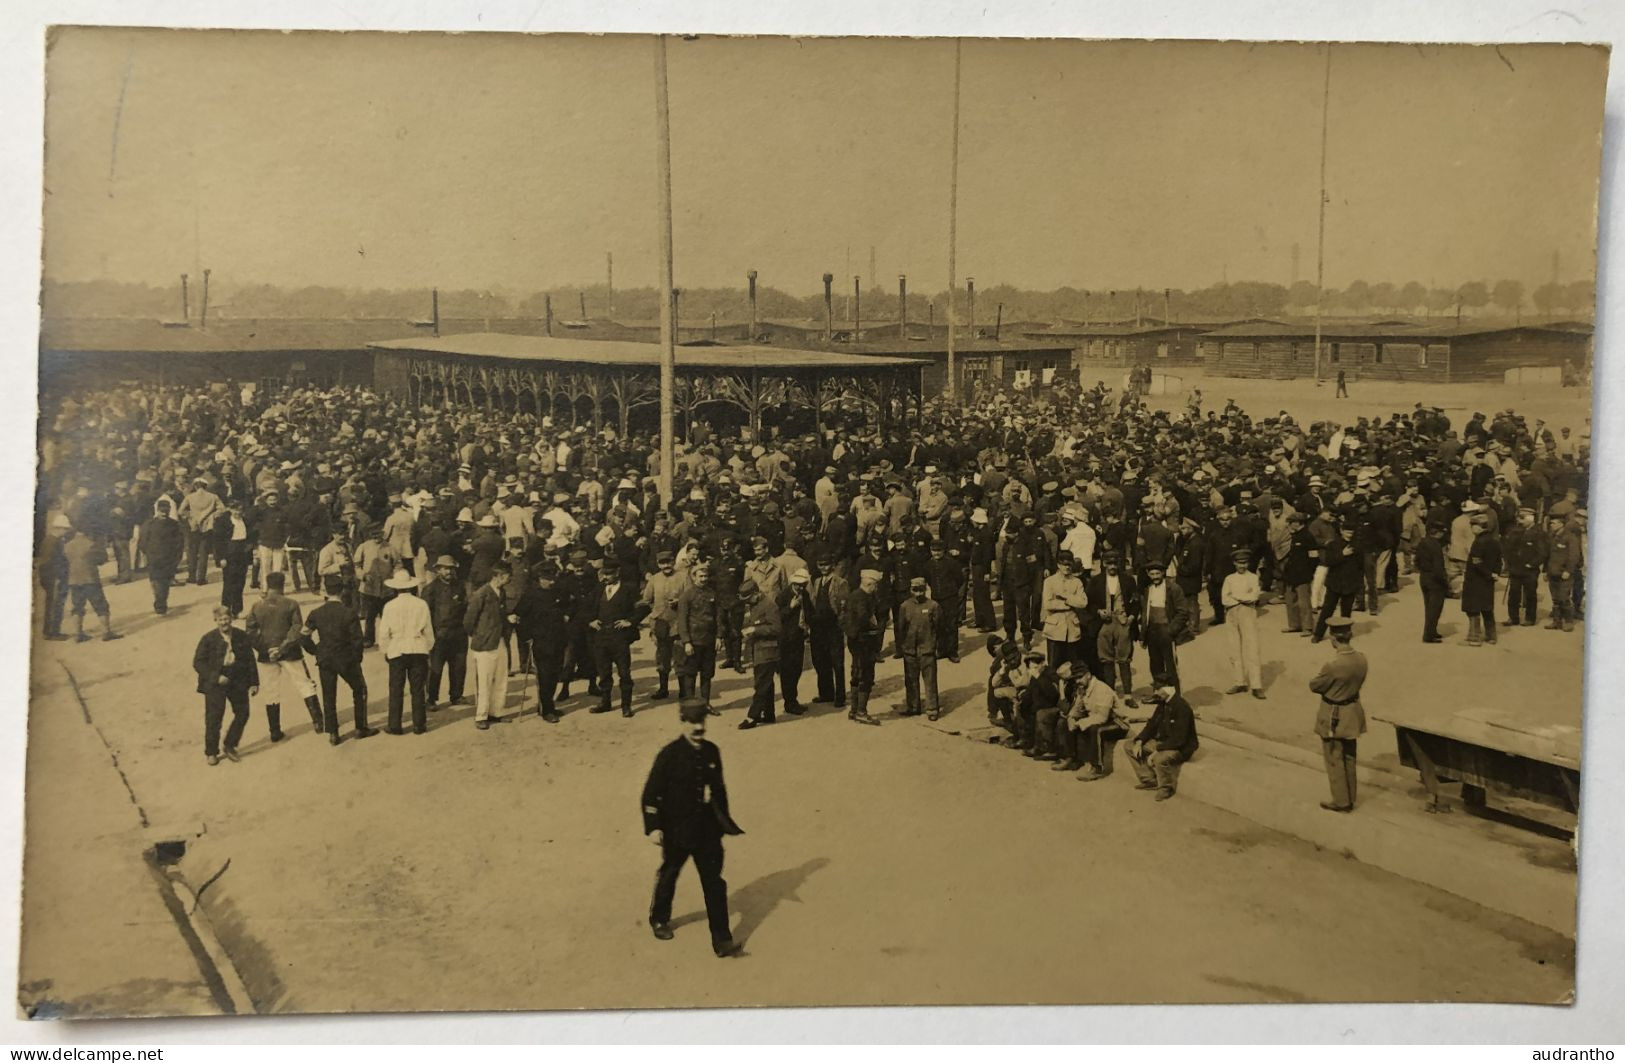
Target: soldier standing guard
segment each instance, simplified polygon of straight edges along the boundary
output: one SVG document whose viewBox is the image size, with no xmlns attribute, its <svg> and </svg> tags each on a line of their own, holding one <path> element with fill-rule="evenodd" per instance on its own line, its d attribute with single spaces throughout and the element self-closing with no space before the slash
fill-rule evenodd
<svg viewBox="0 0 1625 1063">
<path fill-rule="evenodd" d="M 668 941 L 674 936 L 670 921 L 677 877 L 691 856 L 701 880 L 714 953 L 720 958 L 738 954 L 729 923 L 726 882 L 722 877 L 724 856 L 722 836 L 745 833 L 731 818 L 719 747 L 705 739 L 708 703 L 695 697 L 680 701 L 681 735 L 659 751 L 643 790 L 641 802 L 645 835 L 662 850 L 648 919 L 655 938 Z"/>
<path fill-rule="evenodd" d="M 1334 655 L 1310 683 L 1310 690 L 1322 696 L 1315 728 L 1322 741 L 1332 800 L 1320 803 L 1323 809 L 1343 813 L 1352 812 L 1356 799 L 1356 749 L 1358 736 L 1367 730 L 1360 694 L 1368 669 L 1367 658 L 1351 647 L 1353 621 L 1346 617 L 1333 617 L 1327 623 L 1332 639 Z"/>
<path fill-rule="evenodd" d="M 879 721 L 868 715 L 867 704 L 874 681 L 874 670 L 884 637 L 885 623 L 878 611 L 875 594 L 883 574 L 879 569 L 866 567 L 860 570 L 859 587 L 848 594 L 843 621 L 851 662 L 849 719 L 861 723 L 878 725 Z"/>
<path fill-rule="evenodd" d="M 738 726 L 742 730 L 748 730 L 762 724 L 775 723 L 774 687 L 778 677 L 782 619 L 779 604 L 766 595 L 757 583 L 748 580 L 740 585 L 740 598 L 745 607 L 745 621 L 742 629 L 744 641 L 743 655 L 752 665 L 754 690 L 747 716 Z"/>
<path fill-rule="evenodd" d="M 717 646 L 723 623 L 722 612 L 729 607 L 724 605 L 715 587 L 711 583 L 711 563 L 701 558 L 691 566 L 689 582 L 677 599 L 674 635 L 683 648 L 678 665 L 679 697 L 689 698 L 697 693 L 701 700 L 708 702 L 717 662 Z"/>
<path fill-rule="evenodd" d="M 914 716 L 927 712 L 929 720 L 936 721 L 939 716 L 936 640 L 941 604 L 927 596 L 928 582 L 923 576 L 914 576 L 910 583 L 911 596 L 901 605 L 902 634 L 898 647 L 903 656 L 905 680 L 906 709 L 901 715 Z"/>
</svg>

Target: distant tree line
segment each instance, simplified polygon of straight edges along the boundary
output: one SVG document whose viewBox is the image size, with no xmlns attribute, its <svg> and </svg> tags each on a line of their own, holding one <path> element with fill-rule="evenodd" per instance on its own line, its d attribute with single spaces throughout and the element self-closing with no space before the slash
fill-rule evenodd
<svg viewBox="0 0 1625 1063">
<path fill-rule="evenodd" d="M 974 310 L 977 323 L 991 323 L 997 313 L 1010 322 L 1102 322 L 1171 316 L 1174 320 L 1204 322 L 1314 312 L 1316 286 L 1303 280 L 1291 286 L 1243 280 L 1195 290 L 1138 288 L 1091 290 L 1067 287 L 1041 293 L 999 284 L 977 290 Z M 1429 287 L 1417 281 L 1401 283 L 1355 281 L 1341 289 L 1326 289 L 1321 312 L 1334 315 L 1444 316 L 1449 315 L 1550 318 L 1590 318 L 1594 309 L 1594 282 L 1546 283 L 1530 292 L 1517 280 L 1471 281 L 1454 288 Z M 432 314 L 429 289 L 361 289 L 326 286 L 233 285 L 214 279 L 210 315 L 225 318 L 347 318 L 426 319 Z M 612 318 L 623 321 L 654 321 L 660 312 L 655 288 L 616 289 L 600 284 L 524 293 L 510 289 L 445 289 L 438 294 L 442 318 L 544 317 L 549 296 L 555 319 Z M 179 280 L 170 286 L 100 280 L 44 283 L 42 303 L 45 316 L 179 319 L 182 309 Z M 749 314 L 743 286 L 680 290 L 679 314 L 686 323 L 715 316 L 719 322 L 742 322 Z M 898 291 L 873 286 L 854 299 L 852 289 L 834 287 L 834 313 L 837 320 L 895 321 L 899 314 Z M 758 286 L 758 316 L 763 319 L 823 319 L 823 295 L 798 296 L 767 286 Z M 910 321 L 947 320 L 947 292 L 909 292 Z M 197 317 L 202 296 L 197 278 L 191 280 L 190 315 Z M 971 314 L 963 288 L 957 304 L 961 323 Z"/>
</svg>

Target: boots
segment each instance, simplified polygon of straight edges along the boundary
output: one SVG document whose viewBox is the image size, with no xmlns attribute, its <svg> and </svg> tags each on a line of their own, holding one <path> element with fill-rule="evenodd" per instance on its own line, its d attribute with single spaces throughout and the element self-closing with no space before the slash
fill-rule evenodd
<svg viewBox="0 0 1625 1063">
<path fill-rule="evenodd" d="M 853 691 L 851 697 L 851 708 L 849 712 L 849 719 L 863 724 L 878 725 L 879 721 L 869 715 L 866 708 L 869 695 L 867 691 Z"/>
<path fill-rule="evenodd" d="M 621 713 L 624 718 L 630 718 L 634 715 L 632 707 L 633 693 L 631 687 L 623 687 L 620 692 L 620 697 Z"/>
<path fill-rule="evenodd" d="M 1496 622 L 1492 613 L 1485 616 L 1483 621 L 1484 627 L 1484 638 L 1486 643 L 1492 645 L 1496 644 L 1497 640 L 1496 633 Z"/>
<path fill-rule="evenodd" d="M 314 730 L 318 733 L 323 733 L 326 729 L 322 710 L 318 698 L 313 695 L 305 698 L 304 702 L 311 718 Z"/>
<path fill-rule="evenodd" d="M 837 708 L 842 708 L 846 706 L 847 700 L 844 682 L 838 679 L 835 685 L 834 691 L 833 706 Z"/>
<path fill-rule="evenodd" d="M 1474 614 L 1469 616 L 1468 632 L 1466 643 L 1471 646 L 1477 646 L 1482 644 L 1483 632 L 1483 624 L 1481 615 Z"/>
<path fill-rule="evenodd" d="M 694 677 L 684 673 L 678 673 L 678 695 L 679 699 L 687 699 L 692 696 L 694 687 Z"/>
<path fill-rule="evenodd" d="M 267 720 L 270 738 L 273 743 L 281 741 L 284 735 L 281 729 L 280 708 L 280 703 L 269 703 L 264 707 Z"/>
<path fill-rule="evenodd" d="M 663 700 L 668 699 L 670 695 L 668 683 L 669 679 L 669 670 L 662 670 L 658 672 L 659 684 L 657 689 L 651 696 L 651 700 Z M 679 677 L 679 686 L 681 686 L 681 677 Z"/>
</svg>

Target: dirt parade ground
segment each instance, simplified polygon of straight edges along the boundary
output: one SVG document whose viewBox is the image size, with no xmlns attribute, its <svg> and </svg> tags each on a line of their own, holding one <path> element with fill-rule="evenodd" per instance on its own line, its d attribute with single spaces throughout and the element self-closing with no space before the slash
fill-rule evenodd
<svg viewBox="0 0 1625 1063">
<path fill-rule="evenodd" d="M 676 699 L 655 703 L 650 639 L 635 647 L 636 716 L 594 715 L 579 682 L 557 725 L 540 719 L 530 678 L 509 675 L 506 723 L 476 731 L 470 702 L 433 711 L 428 734 L 352 739 L 348 695 L 341 696 L 342 745 L 331 747 L 295 705 L 283 707 L 288 739 L 273 746 L 257 696 L 238 762 L 206 766 L 191 656 L 220 588 L 176 587 L 168 617 L 153 616 L 147 583 L 108 584 L 119 642 L 35 643 L 31 688 L 21 1004 L 34 1015 L 181 1014 L 848 1004 L 1407 1001 L 1566 1001 L 1575 985 L 1575 857 L 1566 837 L 1465 813 L 1429 817 L 1415 773 L 1399 766 L 1393 727 L 1376 722 L 1360 744 L 1362 806 L 1351 816 L 1328 815 L 1308 681 L 1331 650 L 1283 630 L 1281 605 L 1259 615 L 1266 699 L 1233 696 L 1225 630 L 1209 630 L 1179 649 L 1180 670 L 1202 743 L 1172 801 L 1137 790 L 1122 751 L 1111 778 L 1087 785 L 993 743 L 984 703 L 988 659 L 974 630 L 964 629 L 961 663 L 940 662 L 943 719 L 901 718 L 901 665 L 886 654 L 870 706 L 881 726 L 857 726 L 829 705 L 741 734 L 750 677 L 719 673 L 710 736 L 722 749 L 733 814 L 747 833 L 728 842 L 726 873 L 738 959 L 713 958 L 695 873 L 679 880 L 671 942 L 650 936 L 647 901 L 659 853 L 642 835 L 637 795 L 656 751 L 678 733 Z M 1584 633 L 1518 627 L 1492 646 L 1468 647 L 1459 608 L 1446 606 L 1443 645 L 1420 647 L 1421 596 L 1409 576 L 1376 617 L 1356 612 L 1355 643 L 1371 659 L 1367 711 L 1434 698 L 1461 706 L 1580 705 Z M 380 655 L 365 656 L 372 725 L 382 726 L 388 685 Z M 1551 413 L 1582 423 L 1584 395 L 1552 389 Z M 1461 398 L 1534 409 L 1541 399 L 1487 391 Z"/>
</svg>

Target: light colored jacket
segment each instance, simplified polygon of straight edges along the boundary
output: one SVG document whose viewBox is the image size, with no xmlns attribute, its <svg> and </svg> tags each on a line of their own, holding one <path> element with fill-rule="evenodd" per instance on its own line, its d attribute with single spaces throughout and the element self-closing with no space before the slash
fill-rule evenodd
<svg viewBox="0 0 1625 1063">
<path fill-rule="evenodd" d="M 429 654 L 434 644 L 434 634 L 429 606 L 418 595 L 402 592 L 385 604 L 378 621 L 377 639 L 386 659 L 392 659 L 407 654 Z"/>
<path fill-rule="evenodd" d="M 1042 590 L 1042 614 L 1043 634 L 1048 641 L 1075 642 L 1083 637 L 1079 610 L 1087 606 L 1087 597 L 1082 580 L 1062 572 L 1055 572 L 1044 580 Z"/>
</svg>

